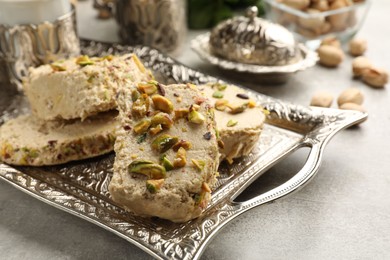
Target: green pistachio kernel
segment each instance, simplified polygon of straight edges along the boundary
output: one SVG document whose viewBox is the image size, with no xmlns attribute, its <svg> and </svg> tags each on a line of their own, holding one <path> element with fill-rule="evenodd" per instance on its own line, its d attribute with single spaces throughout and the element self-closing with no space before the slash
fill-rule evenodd
<svg viewBox="0 0 390 260">
<path fill-rule="evenodd" d="M 192 159 L 191 160 L 196 169 L 200 170 L 198 171 L 203 171 L 204 168 L 206 164 L 206 162 L 202 160 L 198 160 Z"/>
<path fill-rule="evenodd" d="M 169 171 L 174 169 L 174 167 L 172 163 L 167 157 L 165 154 L 164 154 L 160 160 L 161 161 L 161 165 L 167 170 L 165 171 Z"/>
<path fill-rule="evenodd" d="M 224 93 L 220 91 L 215 91 L 212 96 L 215 98 L 216 98 L 220 99 L 224 97 Z"/>
<path fill-rule="evenodd" d="M 66 71 L 66 67 L 63 65 L 57 62 L 51 64 L 50 65 L 54 72 L 55 71 Z"/>
<path fill-rule="evenodd" d="M 237 125 L 238 121 L 232 119 L 228 121 L 227 124 L 228 127 L 232 127 L 236 125 Z"/>
<path fill-rule="evenodd" d="M 218 83 L 217 88 L 219 91 L 224 91 L 227 87 L 227 85 L 225 84 L 219 84 Z"/>
<path fill-rule="evenodd" d="M 131 173 L 137 173 L 145 175 L 150 179 L 161 179 L 166 177 L 166 171 L 164 167 L 158 164 L 145 160 L 134 160 L 128 167 L 128 172 Z"/>
<path fill-rule="evenodd" d="M 202 114 L 195 110 L 194 110 L 190 112 L 188 116 L 188 120 L 193 123 L 198 124 L 202 124 L 204 123 L 206 119 L 205 118 L 203 114 L 202 116 Z"/>
<path fill-rule="evenodd" d="M 171 128 L 174 122 L 173 121 L 169 115 L 169 114 L 161 112 L 159 112 L 151 118 L 151 122 L 153 126 L 161 124 L 160 125 L 167 129 Z"/>
<path fill-rule="evenodd" d="M 140 121 L 134 126 L 134 132 L 138 134 L 145 133 L 149 128 L 151 124 L 151 120 L 147 119 L 144 119 Z"/>
<path fill-rule="evenodd" d="M 141 94 L 136 90 L 134 89 L 131 94 L 132 101 L 134 102 L 139 98 Z"/>
<path fill-rule="evenodd" d="M 150 83 L 151 82 L 145 83 L 146 82 L 142 82 L 138 84 L 138 89 L 139 91 L 148 95 L 151 95 L 157 92 L 157 88 L 156 84 Z"/>
<path fill-rule="evenodd" d="M 171 147 L 179 141 L 178 137 L 171 136 L 167 134 L 163 134 L 159 136 L 151 143 L 152 149 L 153 149 L 161 153 L 165 152 L 171 148 Z"/>
<path fill-rule="evenodd" d="M 173 164 L 174 168 L 181 168 L 185 166 L 187 162 L 186 155 L 186 150 L 183 148 L 181 146 L 176 154 Z"/>
<path fill-rule="evenodd" d="M 248 103 L 244 103 L 244 104 L 238 106 L 234 106 L 229 104 L 226 106 L 230 109 L 230 113 L 232 114 L 236 114 L 244 112 L 247 108 L 248 107 Z"/>
<path fill-rule="evenodd" d="M 173 105 L 171 101 L 163 96 L 159 95 L 154 95 L 153 97 L 152 95 L 152 100 L 156 109 L 167 113 L 171 113 L 173 110 Z"/>
<path fill-rule="evenodd" d="M 88 57 L 90 56 L 84 55 L 79 57 L 76 60 L 76 64 L 77 64 L 84 67 L 85 66 L 89 65 L 93 65 L 95 63 Z"/>
<path fill-rule="evenodd" d="M 163 179 L 158 179 L 156 180 L 147 180 L 146 182 L 146 186 L 147 190 L 151 193 L 155 193 L 159 190 L 161 189 L 162 185 L 163 185 L 165 180 Z"/>
</svg>

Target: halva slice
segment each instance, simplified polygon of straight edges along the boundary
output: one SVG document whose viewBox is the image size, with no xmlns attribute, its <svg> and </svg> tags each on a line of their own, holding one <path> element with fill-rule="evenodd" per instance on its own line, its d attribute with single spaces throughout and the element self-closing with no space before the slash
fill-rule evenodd
<svg viewBox="0 0 390 260">
<path fill-rule="evenodd" d="M 44 120 L 85 118 L 95 114 L 116 108 L 115 97 L 119 85 L 129 84 L 134 82 L 147 81 L 152 78 L 151 74 L 142 64 L 134 53 L 122 56 L 90 57 L 86 56 L 82 56 L 45 65 L 35 68 L 30 68 L 29 76 L 24 83 L 24 92 L 27 97 L 32 109 L 32 113 L 37 117 Z"/>
<path fill-rule="evenodd" d="M 235 86 L 218 83 L 208 83 L 210 84 L 200 86 L 199 89 L 203 91 L 215 108 L 215 117 L 219 134 L 224 146 L 220 147 L 221 160 L 225 159 L 230 163 L 232 163 L 234 158 L 238 158 L 247 155 L 252 151 L 259 139 L 265 120 L 264 109 L 256 104 L 250 97 L 244 89 Z"/>
<path fill-rule="evenodd" d="M 114 166 L 114 174 L 109 186 L 109 190 L 113 200 L 135 214 L 143 216 L 155 216 L 175 222 L 184 222 L 199 216 L 210 200 L 210 194 L 216 180 L 219 157 L 213 110 L 207 100 L 193 84 L 164 86 L 158 83 L 152 84 L 140 84 L 130 94 L 127 90 L 119 94 L 118 103 L 122 128 L 118 130 L 115 145 L 116 156 Z"/>
<path fill-rule="evenodd" d="M 113 111 L 100 114 L 82 121 L 78 120 L 66 121 L 52 121 L 46 122 L 38 119 L 31 115 L 23 115 L 8 121 L 0 127 L 0 160 L 6 163 L 14 165 L 27 165 L 31 166 L 52 165 L 60 164 L 75 160 L 79 160 L 89 158 L 107 153 L 113 150 L 115 139 L 115 132 L 118 122 L 116 118 L 117 112 Z"/>
</svg>

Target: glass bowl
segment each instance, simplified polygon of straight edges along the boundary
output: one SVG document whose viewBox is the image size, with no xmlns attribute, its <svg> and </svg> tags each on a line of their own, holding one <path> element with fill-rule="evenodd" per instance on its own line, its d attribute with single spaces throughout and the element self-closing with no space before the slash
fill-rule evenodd
<svg viewBox="0 0 390 260">
<path fill-rule="evenodd" d="M 284 26 L 294 33 L 298 41 L 305 42 L 307 46 L 313 49 L 317 47 L 322 39 L 330 36 L 334 36 L 344 43 L 351 39 L 359 30 L 365 19 L 368 11 L 371 4 L 371 0 L 366 0 L 361 2 L 357 2 L 352 5 L 332 10 L 321 11 L 309 7 L 305 11 L 297 9 L 295 9 L 284 4 L 279 0 L 265 0 L 267 19 Z"/>
</svg>

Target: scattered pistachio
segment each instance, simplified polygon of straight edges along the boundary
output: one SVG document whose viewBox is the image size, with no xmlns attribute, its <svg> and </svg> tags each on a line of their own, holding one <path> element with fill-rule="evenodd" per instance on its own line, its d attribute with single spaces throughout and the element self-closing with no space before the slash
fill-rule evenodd
<svg viewBox="0 0 390 260">
<path fill-rule="evenodd" d="M 371 68 L 372 66 L 371 62 L 366 57 L 362 56 L 355 58 L 352 63 L 352 71 L 354 76 L 359 77 L 363 75 L 364 70 Z"/>
<path fill-rule="evenodd" d="M 192 104 L 189 108 L 189 112 L 196 111 L 198 111 L 200 108 L 200 106 L 196 104 Z"/>
<path fill-rule="evenodd" d="M 195 194 L 194 199 L 195 205 L 200 205 L 204 199 L 205 195 L 204 191 L 203 193 L 202 191 L 201 193 Z"/>
<path fill-rule="evenodd" d="M 167 113 L 171 113 L 173 110 L 173 105 L 171 101 L 166 98 L 162 96 L 157 94 L 157 95 L 152 96 L 152 100 L 156 109 Z"/>
<path fill-rule="evenodd" d="M 189 109 L 185 108 L 181 108 L 179 109 L 174 111 L 174 113 L 175 117 L 174 115 L 175 120 L 182 119 L 180 118 L 185 118 L 187 117 L 189 113 Z"/>
<path fill-rule="evenodd" d="M 206 101 L 208 99 L 204 97 L 196 97 L 194 101 L 195 101 L 195 104 L 200 105 Z"/>
<path fill-rule="evenodd" d="M 184 148 L 180 147 L 178 151 L 174 160 L 173 165 L 176 168 L 181 168 L 185 166 L 186 164 L 186 150 Z"/>
<path fill-rule="evenodd" d="M 202 171 L 203 171 L 204 168 L 206 164 L 205 161 L 201 160 L 199 160 L 191 159 L 191 161 L 197 170 Z"/>
<path fill-rule="evenodd" d="M 167 157 L 165 154 L 164 154 L 161 159 L 161 163 L 164 168 L 167 170 L 165 171 L 169 171 L 174 169 L 174 167 L 172 163 Z"/>
<path fill-rule="evenodd" d="M 150 101 L 149 97 L 145 94 L 142 94 L 134 103 L 133 101 L 132 110 L 132 114 L 136 117 L 143 117 L 148 113 L 150 105 Z"/>
<path fill-rule="evenodd" d="M 362 112 L 366 112 L 366 109 L 361 105 L 353 103 L 345 103 L 338 107 L 341 109 L 346 110 L 354 110 Z"/>
<path fill-rule="evenodd" d="M 141 94 L 135 89 L 134 89 L 131 94 L 132 101 L 134 102 L 139 98 Z"/>
<path fill-rule="evenodd" d="M 227 86 L 228 85 L 224 84 L 217 83 L 215 84 L 218 90 L 220 91 L 224 91 L 227 87 Z"/>
<path fill-rule="evenodd" d="M 248 103 L 243 104 L 238 106 L 236 106 L 229 104 L 226 106 L 230 109 L 230 113 L 235 114 L 241 113 L 245 111 L 245 110 L 248 106 Z"/>
<path fill-rule="evenodd" d="M 182 127 L 181 131 L 182 129 L 182 132 L 187 132 L 189 130 L 185 127 Z"/>
<path fill-rule="evenodd" d="M 144 73 L 146 70 L 144 66 L 137 56 L 134 54 L 133 53 L 132 57 L 134 61 L 141 73 Z"/>
<path fill-rule="evenodd" d="M 279 2 L 283 2 L 282 3 L 293 8 L 303 10 L 307 8 L 310 4 L 310 0 L 283 0 Z"/>
<path fill-rule="evenodd" d="M 211 189 L 208 184 L 209 183 L 203 182 L 202 185 L 202 191 L 206 192 L 211 193 Z"/>
<path fill-rule="evenodd" d="M 158 126 L 152 127 L 150 128 L 149 133 L 149 134 L 153 136 L 163 131 L 163 129 L 161 125 L 161 124 L 156 125 Z"/>
<path fill-rule="evenodd" d="M 321 46 L 322 46 L 326 45 L 335 47 L 340 48 L 341 48 L 341 43 L 336 37 L 332 36 L 324 38 L 321 42 Z"/>
<path fill-rule="evenodd" d="M 236 95 L 238 98 L 245 99 L 249 99 L 249 96 L 247 94 L 243 93 L 240 93 Z"/>
<path fill-rule="evenodd" d="M 145 160 L 134 160 L 128 167 L 128 172 L 131 173 L 137 173 L 142 174 L 148 176 L 149 179 L 158 179 L 165 178 L 166 176 L 166 172 L 165 168 L 158 164 Z"/>
<path fill-rule="evenodd" d="M 338 98 L 337 102 L 339 106 L 340 106 L 345 103 L 354 103 L 360 105 L 363 103 L 364 99 L 363 93 L 358 89 L 356 88 L 348 88 L 342 92 Z"/>
<path fill-rule="evenodd" d="M 357 39 L 352 39 L 349 43 L 349 53 L 354 56 L 360 56 L 364 54 L 367 49 L 367 42 L 365 39 L 361 39 L 355 38 Z"/>
<path fill-rule="evenodd" d="M 54 72 L 55 71 L 66 71 L 66 67 L 63 65 L 57 62 L 51 64 L 50 65 Z"/>
<path fill-rule="evenodd" d="M 248 105 L 249 108 L 255 108 L 256 106 L 256 102 L 253 100 L 249 100 Z"/>
<path fill-rule="evenodd" d="M 219 148 L 223 149 L 225 146 L 224 142 L 220 139 L 218 139 L 217 143 Z"/>
<path fill-rule="evenodd" d="M 339 48 L 332 46 L 328 45 L 324 45 L 319 47 L 317 51 L 319 56 L 319 60 L 320 64 L 321 64 L 328 67 L 336 67 L 342 62 L 344 58 L 344 54 L 342 50 Z"/>
<path fill-rule="evenodd" d="M 151 123 L 154 127 L 156 125 L 160 125 L 167 129 L 171 128 L 173 124 L 173 120 L 171 118 L 167 113 L 159 112 L 151 118 Z"/>
<path fill-rule="evenodd" d="M 190 112 L 188 116 L 188 120 L 193 123 L 198 124 L 202 124 L 204 123 L 206 119 L 205 119 L 204 115 L 203 115 L 197 111 L 194 110 Z"/>
<path fill-rule="evenodd" d="M 188 150 L 192 148 L 192 144 L 188 141 L 184 140 L 181 140 L 175 144 L 172 148 L 173 150 L 177 152 L 181 147 L 185 149 L 186 150 Z"/>
<path fill-rule="evenodd" d="M 151 125 L 151 120 L 149 119 L 143 119 L 137 123 L 134 127 L 134 132 L 138 134 L 145 133 Z"/>
<path fill-rule="evenodd" d="M 155 193 L 159 190 L 160 190 L 165 180 L 163 179 L 159 179 L 157 180 L 147 180 L 146 182 L 146 186 L 147 190 L 151 193 Z"/>
<path fill-rule="evenodd" d="M 334 99 L 332 94 L 326 91 L 319 91 L 321 92 L 317 92 L 312 98 L 310 104 L 311 106 L 324 107 L 330 107 Z"/>
<path fill-rule="evenodd" d="M 132 154 L 131 156 L 131 160 L 132 158 L 133 160 L 137 158 L 139 156 L 136 154 Z"/>
<path fill-rule="evenodd" d="M 160 95 L 165 96 L 166 94 L 166 92 L 163 84 L 159 83 L 157 83 L 157 88 Z"/>
<path fill-rule="evenodd" d="M 217 109 L 219 111 L 224 111 L 226 107 L 226 106 L 228 103 L 228 101 L 224 99 L 219 99 L 221 100 L 217 100 L 215 103 L 215 107 L 214 105 L 215 109 Z"/>
<path fill-rule="evenodd" d="M 232 127 L 236 125 L 237 125 L 238 121 L 232 119 L 228 121 L 227 124 L 228 127 Z"/>
<path fill-rule="evenodd" d="M 145 141 L 146 137 L 147 137 L 147 133 L 143 133 L 143 134 L 137 137 L 137 144 L 140 144 Z"/>
<path fill-rule="evenodd" d="M 102 60 L 105 60 L 112 61 L 114 57 L 113 55 L 107 55 L 103 57 L 102 56 Z"/>
<path fill-rule="evenodd" d="M 148 95 L 151 95 L 157 92 L 157 87 L 155 81 L 150 81 L 146 83 L 144 82 L 142 82 L 138 84 L 138 90 L 142 93 L 144 93 Z"/>
<path fill-rule="evenodd" d="M 171 148 L 171 147 L 179 141 L 178 137 L 174 137 L 167 134 L 162 134 L 164 135 L 161 135 L 154 140 L 151 145 L 153 149 L 161 153 L 165 152 Z"/>
<path fill-rule="evenodd" d="M 212 97 L 220 99 L 224 97 L 224 96 L 223 92 L 219 91 L 215 91 L 212 95 Z"/>
<path fill-rule="evenodd" d="M 84 67 L 85 66 L 89 65 L 93 65 L 95 63 L 88 57 L 90 56 L 84 55 L 79 57 L 76 60 L 76 64 L 77 64 Z"/>
<path fill-rule="evenodd" d="M 379 68 L 371 67 L 371 68 L 364 70 L 362 76 L 363 81 L 372 87 L 377 88 L 384 88 L 384 87 L 388 82 L 388 75 L 387 71 L 384 70 Z"/>
</svg>

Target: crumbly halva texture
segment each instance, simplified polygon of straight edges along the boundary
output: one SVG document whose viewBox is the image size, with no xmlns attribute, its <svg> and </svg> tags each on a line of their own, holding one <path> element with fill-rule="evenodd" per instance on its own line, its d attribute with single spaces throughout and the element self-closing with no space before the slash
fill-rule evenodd
<svg viewBox="0 0 390 260">
<path fill-rule="evenodd" d="M 204 92 L 207 97 L 210 97 L 210 102 L 215 108 L 215 117 L 220 137 L 224 145 L 220 148 L 221 160 L 225 159 L 230 163 L 232 163 L 234 158 L 238 158 L 247 155 L 252 151 L 259 139 L 265 120 L 264 109 L 256 104 L 250 97 L 244 89 L 232 85 L 228 85 L 217 83 L 210 83 L 206 85 L 200 86 L 199 89 Z"/>
<path fill-rule="evenodd" d="M 78 120 L 64 121 L 43 121 L 31 115 L 23 115 L 8 121 L 0 127 L 0 160 L 6 163 L 14 165 L 27 165 L 32 166 L 53 165 L 60 164 L 75 160 L 79 160 L 93 157 L 107 153 L 112 151 L 114 145 L 116 128 L 119 124 L 116 118 L 117 111 L 109 111 L 87 119 L 83 121 Z"/>
<path fill-rule="evenodd" d="M 152 75 L 142 64 L 134 53 L 122 56 L 118 56 L 94 57 L 82 56 L 45 65 L 35 68 L 30 68 L 29 72 L 29 76 L 24 82 L 24 92 L 28 99 L 31 105 L 32 113 L 37 117 L 43 120 L 86 118 L 89 116 L 116 108 L 115 96 L 119 86 L 152 79 Z"/>
<path fill-rule="evenodd" d="M 207 100 L 193 84 L 164 86 L 155 82 L 156 89 L 149 85 L 138 85 L 138 90 L 134 90 L 130 94 L 127 90 L 118 95 L 118 104 L 122 128 L 118 129 L 115 145 L 116 156 L 114 166 L 114 174 L 109 186 L 109 190 L 113 200 L 135 214 L 143 216 L 155 216 L 175 222 L 184 222 L 199 216 L 206 207 L 210 199 L 211 189 L 216 182 L 219 157 L 213 110 Z"/>
</svg>

